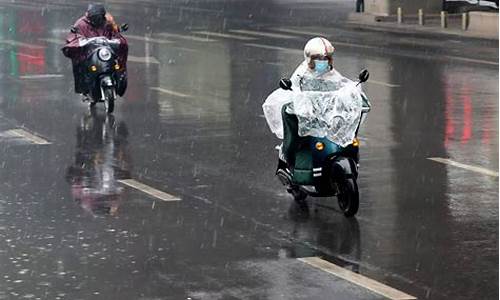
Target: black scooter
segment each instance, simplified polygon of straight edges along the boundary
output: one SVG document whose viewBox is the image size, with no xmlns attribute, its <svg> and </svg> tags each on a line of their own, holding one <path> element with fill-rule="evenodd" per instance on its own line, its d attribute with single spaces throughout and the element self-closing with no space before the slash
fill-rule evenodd
<svg viewBox="0 0 500 300">
<path fill-rule="evenodd" d="M 107 114 L 114 111 L 115 100 L 117 99 L 117 95 L 122 96 L 127 88 L 127 78 L 122 66 L 118 62 L 117 50 L 120 45 L 120 40 L 116 39 L 108 39 L 105 37 L 94 37 L 92 38 L 84 39 L 80 44 L 86 54 L 86 58 L 82 65 L 81 69 L 85 72 L 83 77 L 84 83 L 88 88 L 90 100 L 90 107 L 94 107 L 97 102 L 104 102 Z M 128 28 L 128 25 L 124 24 L 120 29 L 125 32 Z M 71 31 L 77 33 L 76 28 L 72 28 Z"/>
</svg>

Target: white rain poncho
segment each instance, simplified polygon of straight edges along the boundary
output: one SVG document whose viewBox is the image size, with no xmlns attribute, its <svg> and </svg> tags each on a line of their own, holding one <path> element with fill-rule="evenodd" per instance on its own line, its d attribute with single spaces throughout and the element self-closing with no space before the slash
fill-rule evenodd
<svg viewBox="0 0 500 300">
<path fill-rule="evenodd" d="M 271 130 L 278 138 L 283 139 L 283 125 L 281 112 L 283 105 L 291 103 L 286 112 L 295 114 L 298 119 L 298 136 L 312 136 L 321 138 L 325 137 L 337 144 L 344 147 L 352 143 L 358 126 L 360 122 L 363 104 L 362 91 L 354 82 L 342 76 L 335 70 L 329 72 L 319 76 L 307 68 L 307 63 L 303 62 L 292 75 L 292 91 L 277 89 L 266 99 L 263 105 L 264 115 Z"/>
</svg>

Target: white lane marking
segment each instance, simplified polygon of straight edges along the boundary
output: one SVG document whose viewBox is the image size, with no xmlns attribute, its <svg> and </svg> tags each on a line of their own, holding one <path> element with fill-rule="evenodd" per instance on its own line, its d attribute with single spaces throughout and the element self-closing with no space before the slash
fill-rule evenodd
<svg viewBox="0 0 500 300">
<path fill-rule="evenodd" d="M 53 44 L 60 45 L 64 45 L 65 43 L 66 42 L 62 39 L 50 38 L 40 38 L 37 40 Z"/>
<path fill-rule="evenodd" d="M 274 33 L 257 31 L 247 30 L 231 30 L 229 31 L 235 33 L 244 34 L 258 36 L 274 38 L 283 39 L 290 39 L 297 38 L 297 37 L 289 35 Z"/>
<path fill-rule="evenodd" d="M 61 74 L 34 74 L 32 75 L 27 75 L 19 76 L 20 79 L 45 79 L 58 78 L 62 78 L 65 76 Z"/>
<path fill-rule="evenodd" d="M 30 59 L 43 59 L 43 57 L 42 56 L 38 56 L 32 55 L 26 53 L 18 52 L 17 55 L 19 57 L 24 57 Z"/>
<path fill-rule="evenodd" d="M 179 97 L 188 98 L 192 98 L 192 96 L 178 92 L 166 89 L 159 87 L 150 87 L 151 90 L 157 91 L 161 93 L 167 94 Z"/>
<path fill-rule="evenodd" d="M 467 170 L 486 175 L 494 177 L 499 177 L 499 173 L 495 171 L 480 167 L 460 163 L 449 159 L 436 157 L 432 157 L 427 159 L 441 163 L 449 165 Z"/>
<path fill-rule="evenodd" d="M 176 49 L 188 52 L 199 52 L 198 50 L 194 49 L 192 49 L 184 47 L 175 46 L 171 46 L 168 48 Z"/>
<path fill-rule="evenodd" d="M 169 33 L 160 33 L 156 35 L 158 35 L 161 36 L 181 39 L 193 41 L 204 42 L 215 42 L 216 40 L 208 38 L 209 37 L 198 37 L 189 35 L 185 35 Z"/>
<path fill-rule="evenodd" d="M 160 63 L 156 58 L 148 56 L 146 57 L 138 57 L 129 55 L 127 61 L 130 62 L 140 63 L 149 64 L 158 64 Z"/>
<path fill-rule="evenodd" d="M 461 61 L 465 62 L 476 63 L 491 65 L 498 66 L 499 64 L 498 62 L 476 59 L 460 57 L 456 56 L 445 55 L 443 56 L 432 57 L 426 56 L 420 56 L 420 58 L 429 59 L 440 59 L 444 58 L 448 59 Z M 297 30 L 282 28 L 273 29 L 276 31 L 291 33 L 298 34 L 313 36 L 328 36 L 327 34 L 323 34 L 315 32 Z M 354 47 L 368 49 L 385 49 L 382 47 L 372 46 L 356 44 L 343 42 L 335 42 L 335 45 L 341 45 Z"/>
<path fill-rule="evenodd" d="M 289 48 L 279 47 L 267 45 L 251 43 L 247 43 L 246 46 L 256 47 L 265 49 L 269 49 L 285 51 L 297 53 L 303 53 L 303 50 L 293 48 Z M 378 47 L 367 46 L 354 44 L 338 42 L 335 42 L 336 45 L 344 45 L 361 48 L 376 48 Z"/>
<path fill-rule="evenodd" d="M 156 39 L 151 37 L 144 36 L 130 35 L 126 35 L 126 39 L 133 40 L 142 41 L 151 43 L 162 44 L 169 44 L 173 43 L 173 41 L 160 39 Z"/>
<path fill-rule="evenodd" d="M 321 36 L 326 37 L 326 34 L 324 34 L 316 32 L 306 31 L 298 30 L 283 28 L 277 28 L 272 30 L 283 32 L 295 34 L 307 35 L 312 36 Z"/>
<path fill-rule="evenodd" d="M 0 40 L 0 44 L 6 44 L 12 46 L 19 46 L 27 48 L 36 49 L 42 49 L 46 48 L 45 46 L 33 44 L 25 43 L 17 41 L 11 40 Z"/>
<path fill-rule="evenodd" d="M 400 87 L 400 85 L 389 83 L 373 80 L 369 79 L 366 83 L 368 84 L 372 83 L 370 84 L 375 84 L 385 86 L 392 88 Z"/>
<path fill-rule="evenodd" d="M 259 44 L 247 43 L 245 46 L 271 50 L 276 50 L 286 52 L 296 53 L 299 54 L 303 54 L 303 50 L 298 49 L 288 48 L 273 46 Z"/>
<path fill-rule="evenodd" d="M 5 131 L 6 134 L 15 137 L 20 137 L 34 144 L 41 145 L 47 145 L 52 144 L 46 140 L 27 131 L 23 129 L 13 129 Z"/>
<path fill-rule="evenodd" d="M 195 31 L 194 33 L 199 35 L 203 35 L 209 37 L 211 36 L 216 37 L 220 37 L 224 38 L 240 40 L 245 41 L 250 41 L 255 40 L 255 38 L 246 36 L 237 35 L 233 34 L 221 33 L 217 32 L 201 31 Z"/>
<path fill-rule="evenodd" d="M 454 56 L 442 56 L 449 59 L 457 60 L 465 62 L 477 63 L 484 64 L 493 65 L 498 66 L 500 64 L 497 62 L 489 61 L 485 60 L 477 59 L 466 58 Z"/>
<path fill-rule="evenodd" d="M 273 46 L 259 44 L 249 43 L 248 43 L 244 45 L 246 46 L 260 48 L 265 49 L 281 51 L 285 52 L 298 53 L 302 54 L 303 52 L 304 51 L 298 49 L 288 48 Z M 369 83 L 386 86 L 391 88 L 395 88 L 400 86 L 400 85 L 389 83 L 373 80 L 368 80 L 367 83 Z"/>
<path fill-rule="evenodd" d="M 178 201 L 182 200 L 178 197 L 169 194 L 144 184 L 133 179 L 127 179 L 123 180 L 118 180 L 118 182 L 135 189 L 145 193 L 155 198 L 159 199 L 163 201 Z"/>
<path fill-rule="evenodd" d="M 353 272 L 336 265 L 327 261 L 321 259 L 317 257 L 310 257 L 306 258 L 297 259 L 303 262 L 316 268 L 360 286 L 385 297 L 392 300 L 407 300 L 418 299 L 415 297 L 407 294 L 388 286 L 369 278 L 359 274 Z"/>
</svg>

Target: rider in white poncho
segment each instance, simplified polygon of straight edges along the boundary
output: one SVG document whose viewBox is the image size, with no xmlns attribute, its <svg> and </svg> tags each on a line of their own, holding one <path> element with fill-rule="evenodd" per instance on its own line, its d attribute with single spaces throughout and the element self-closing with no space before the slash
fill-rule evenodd
<svg viewBox="0 0 500 300">
<path fill-rule="evenodd" d="M 297 134 L 301 137 L 307 136 L 324 137 L 343 147 L 353 142 L 360 119 L 363 105 L 363 92 L 352 81 L 344 77 L 333 68 L 333 58 L 334 48 L 329 41 L 321 37 L 317 37 L 310 40 L 305 46 L 304 53 L 305 60 L 295 71 L 291 78 L 292 86 L 292 91 L 280 89 L 276 90 L 268 97 L 263 105 L 264 114 L 272 132 L 280 139 L 284 138 L 283 120 L 287 121 L 287 115 L 296 116 L 297 120 L 291 128 L 297 127 Z M 285 140 L 280 153 L 280 158 L 293 167 L 295 150 L 297 146 Z M 285 104 L 285 109 L 282 116 L 282 109 Z"/>
</svg>

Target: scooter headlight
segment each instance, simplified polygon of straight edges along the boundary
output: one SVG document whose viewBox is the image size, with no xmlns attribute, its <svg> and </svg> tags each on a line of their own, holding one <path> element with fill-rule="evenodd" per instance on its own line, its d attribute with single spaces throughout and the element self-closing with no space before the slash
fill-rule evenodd
<svg viewBox="0 0 500 300">
<path fill-rule="evenodd" d="M 355 147 L 359 147 L 360 143 L 358 138 L 355 138 L 353 141 L 352 145 Z"/>
<path fill-rule="evenodd" d="M 103 61 L 108 61 L 110 60 L 112 55 L 110 51 L 108 49 L 104 48 L 103 48 L 99 50 L 98 55 L 99 59 L 101 59 Z"/>
</svg>

